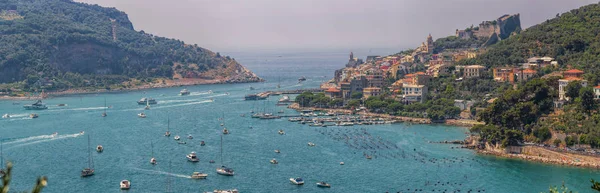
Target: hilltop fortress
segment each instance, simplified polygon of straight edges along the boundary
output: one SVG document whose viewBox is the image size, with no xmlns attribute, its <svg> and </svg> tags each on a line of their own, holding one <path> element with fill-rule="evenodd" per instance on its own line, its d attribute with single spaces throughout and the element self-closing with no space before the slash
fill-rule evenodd
<svg viewBox="0 0 600 193">
<path fill-rule="evenodd" d="M 456 29 L 455 36 L 464 39 L 469 39 L 474 37 L 481 38 L 487 38 L 494 39 L 495 36 L 500 40 L 507 38 L 513 33 L 521 30 L 520 15 L 516 14 L 510 15 L 506 14 L 493 21 L 485 21 L 481 23 L 476 27 L 472 27 L 462 30 Z"/>
</svg>

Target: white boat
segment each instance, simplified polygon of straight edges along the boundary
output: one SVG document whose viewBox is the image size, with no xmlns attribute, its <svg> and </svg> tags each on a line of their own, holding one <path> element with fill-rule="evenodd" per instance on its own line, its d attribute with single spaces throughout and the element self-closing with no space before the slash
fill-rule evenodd
<svg viewBox="0 0 600 193">
<path fill-rule="evenodd" d="M 4 118 L 10 118 L 10 115 L 9 114 L 5 114 L 1 117 Z"/>
<path fill-rule="evenodd" d="M 156 165 L 157 164 L 157 160 L 154 158 L 153 153 L 153 144 L 151 140 L 151 157 L 150 162 L 152 165 Z"/>
<path fill-rule="evenodd" d="M 229 134 L 229 132 L 225 127 L 222 132 L 224 133 L 222 134 Z"/>
<path fill-rule="evenodd" d="M 58 136 L 58 132 L 54 132 L 52 135 L 52 137 L 54 137 Z"/>
<path fill-rule="evenodd" d="M 191 176 L 192 179 L 204 179 L 209 175 L 207 174 L 206 174 L 198 172 L 193 172 Z"/>
<path fill-rule="evenodd" d="M 103 146 L 102 145 L 98 145 L 96 148 L 96 151 L 100 153 L 103 152 Z"/>
<path fill-rule="evenodd" d="M 326 188 L 330 188 L 331 187 L 330 184 L 327 183 L 323 181 L 319 182 L 316 183 L 318 187 Z"/>
<path fill-rule="evenodd" d="M 233 176 L 235 174 L 233 169 L 227 167 L 223 165 L 221 167 L 217 168 L 216 169 L 217 174 L 228 176 Z M 221 164 L 223 164 L 223 135 L 221 135 L 221 143 L 220 154 Z"/>
<path fill-rule="evenodd" d="M 178 140 L 176 141 L 180 140 L 180 136 L 176 135 L 174 138 L 174 140 Z"/>
<path fill-rule="evenodd" d="M 180 94 L 181 96 L 190 95 L 190 91 L 186 89 L 182 89 L 180 92 Z"/>
<path fill-rule="evenodd" d="M 282 130 L 280 130 L 277 132 L 281 135 L 284 135 L 286 133 Z"/>
<path fill-rule="evenodd" d="M 289 96 L 285 95 L 283 95 L 281 99 L 280 98 L 279 102 L 290 102 L 290 100 Z"/>
<path fill-rule="evenodd" d="M 125 190 L 126 190 L 130 189 L 131 183 L 127 180 L 122 180 L 120 183 L 120 189 Z"/>
<path fill-rule="evenodd" d="M 344 162 L 340 162 L 340 165 L 344 165 L 345 163 Z"/>
<path fill-rule="evenodd" d="M 276 153 L 280 153 L 280 150 L 277 149 L 273 151 Z"/>
<path fill-rule="evenodd" d="M 270 163 L 273 164 L 278 164 L 278 162 L 274 157 L 271 161 L 270 159 Z"/>
<path fill-rule="evenodd" d="M 157 163 L 156 159 L 153 157 L 150 159 L 150 163 L 153 165 L 156 165 Z"/>
<path fill-rule="evenodd" d="M 196 152 L 191 152 L 190 154 L 186 155 L 186 157 L 188 160 L 189 161 L 194 162 L 198 162 L 199 160 L 199 159 L 196 154 Z"/>
<path fill-rule="evenodd" d="M 290 182 L 293 184 L 298 185 L 303 185 L 304 183 L 303 179 L 299 177 L 295 178 L 290 178 Z"/>
<path fill-rule="evenodd" d="M 149 101 L 146 101 L 146 105 L 144 109 L 146 110 L 150 110 L 150 106 Z"/>
<path fill-rule="evenodd" d="M 30 118 L 34 119 L 32 118 L 38 118 L 39 117 L 38 114 L 30 114 Z"/>
<path fill-rule="evenodd" d="M 88 144 L 87 148 L 88 154 L 88 167 L 83 169 L 81 173 L 81 177 L 88 177 L 94 175 L 93 163 L 93 159 L 91 155 L 90 141 L 90 137 L 88 134 Z M 82 133 L 83 135 L 83 130 Z"/>
<path fill-rule="evenodd" d="M 208 193 L 238 193 L 240 192 L 236 189 L 232 189 L 228 190 L 215 190 L 212 192 L 205 192 Z"/>
<path fill-rule="evenodd" d="M 315 146 L 315 144 L 311 142 L 308 142 L 308 146 L 312 146 L 310 147 Z"/>
<path fill-rule="evenodd" d="M 168 125 L 167 130 L 164 135 L 165 136 L 169 137 L 171 134 L 169 130 L 170 124 L 170 120 L 168 117 Z"/>
<path fill-rule="evenodd" d="M 142 118 L 146 118 L 146 113 L 145 115 L 142 111 L 142 113 L 140 113 L 139 112 L 138 117 Z"/>
<path fill-rule="evenodd" d="M 189 134 L 188 134 L 187 138 L 189 139 L 193 139 L 193 136 Z"/>
</svg>

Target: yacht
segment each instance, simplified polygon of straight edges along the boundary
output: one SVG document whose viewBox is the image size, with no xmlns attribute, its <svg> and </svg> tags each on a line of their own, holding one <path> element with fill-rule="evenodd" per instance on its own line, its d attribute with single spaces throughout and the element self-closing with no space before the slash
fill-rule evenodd
<svg viewBox="0 0 600 193">
<path fill-rule="evenodd" d="M 140 105 L 156 104 L 157 104 L 157 101 L 155 99 L 151 98 L 142 98 L 138 101 L 136 102 Z"/>
<path fill-rule="evenodd" d="M 30 114 L 30 118 L 38 118 L 39 117 L 38 114 Z"/>
<path fill-rule="evenodd" d="M 194 162 L 198 162 L 199 160 L 199 159 L 196 154 L 196 152 L 191 152 L 190 154 L 186 155 L 186 156 L 188 160 L 189 161 Z"/>
<path fill-rule="evenodd" d="M 306 78 L 303 76 L 299 78 L 298 81 L 301 82 L 306 81 Z"/>
<path fill-rule="evenodd" d="M 256 94 L 249 94 L 245 96 L 245 100 L 264 100 L 268 97 L 264 96 L 260 96 Z"/>
<path fill-rule="evenodd" d="M 365 159 L 372 159 L 372 156 L 368 155 L 364 156 L 367 158 Z"/>
<path fill-rule="evenodd" d="M 146 110 L 150 110 L 150 106 L 148 105 L 146 105 L 144 109 Z"/>
<path fill-rule="evenodd" d="M 311 142 L 308 142 L 308 146 L 312 146 L 310 147 L 315 146 L 315 144 Z"/>
<path fill-rule="evenodd" d="M 100 153 L 103 152 L 103 146 L 102 145 L 98 145 L 96 148 L 96 151 Z"/>
<path fill-rule="evenodd" d="M 157 163 L 156 159 L 153 157 L 150 159 L 150 163 L 153 165 L 156 165 Z"/>
<path fill-rule="evenodd" d="M 193 136 L 190 134 L 188 134 L 187 138 L 189 139 L 193 139 Z"/>
<path fill-rule="evenodd" d="M 1 117 L 4 118 L 10 118 L 10 115 L 9 114 L 5 114 Z"/>
<path fill-rule="evenodd" d="M 154 158 L 153 151 L 153 143 L 151 140 L 151 157 L 150 162 L 152 165 L 156 165 L 157 164 L 157 160 Z"/>
<path fill-rule="evenodd" d="M 225 127 L 222 132 L 224 133 L 222 134 L 226 134 L 224 135 L 229 134 L 229 132 Z"/>
<path fill-rule="evenodd" d="M 277 149 L 273 151 L 276 153 L 280 153 L 280 150 Z"/>
<path fill-rule="evenodd" d="M 273 158 L 271 161 L 270 159 L 270 163 L 273 164 L 278 164 L 278 161 L 277 160 Z"/>
<path fill-rule="evenodd" d="M 289 96 L 285 95 L 280 99 L 279 98 L 279 102 L 290 102 L 290 100 Z"/>
<path fill-rule="evenodd" d="M 170 120 L 168 117 L 168 125 L 167 130 L 164 135 L 164 136 L 169 137 L 171 134 L 169 130 L 170 126 Z"/>
<path fill-rule="evenodd" d="M 88 144 L 87 148 L 88 154 L 88 167 L 83 169 L 81 173 L 81 177 L 88 177 L 94 175 L 93 162 L 92 155 L 91 157 L 90 144 L 90 137 L 88 134 Z"/>
<path fill-rule="evenodd" d="M 238 193 L 240 192 L 236 189 L 232 189 L 228 190 L 215 190 L 212 192 L 205 192 L 208 193 Z"/>
<path fill-rule="evenodd" d="M 122 180 L 120 183 L 120 189 L 122 190 L 126 190 L 130 189 L 131 184 L 130 181 L 126 180 Z"/>
<path fill-rule="evenodd" d="M 180 92 L 180 94 L 181 96 L 190 95 L 190 92 L 186 89 L 182 89 Z"/>
<path fill-rule="evenodd" d="M 39 100 L 34 103 L 30 105 L 24 105 L 23 107 L 27 110 L 44 110 L 49 108 L 40 100 Z"/>
<path fill-rule="evenodd" d="M 345 163 L 344 162 L 340 162 L 340 165 L 344 165 Z"/>
<path fill-rule="evenodd" d="M 165 136 L 169 137 L 171 135 L 170 131 L 166 131 L 164 135 Z"/>
<path fill-rule="evenodd" d="M 282 130 L 280 130 L 277 132 L 281 135 L 284 135 L 286 133 Z"/>
<path fill-rule="evenodd" d="M 283 114 L 284 112 L 284 110 L 282 110 L 278 111 L 279 114 Z"/>
<path fill-rule="evenodd" d="M 201 141 L 200 145 L 203 146 L 205 146 L 205 142 L 203 141 Z"/>
<path fill-rule="evenodd" d="M 229 176 L 233 176 L 234 174 L 234 170 L 230 168 L 228 168 L 225 166 L 221 166 L 221 167 L 216 169 L 216 172 L 221 175 Z"/>
<path fill-rule="evenodd" d="M 174 140 L 178 140 L 176 141 L 180 140 L 180 136 L 176 135 L 174 138 Z"/>
<path fill-rule="evenodd" d="M 209 175 L 207 174 L 206 174 L 198 172 L 193 172 L 193 174 L 191 176 L 192 179 L 204 179 Z"/>
<path fill-rule="evenodd" d="M 318 187 L 329 188 L 331 187 L 330 184 L 327 183 L 323 181 L 319 182 L 316 183 Z"/>
<path fill-rule="evenodd" d="M 139 113 L 138 116 L 138 117 L 142 118 L 146 118 L 146 114 L 142 112 L 143 113 Z"/>
<path fill-rule="evenodd" d="M 303 185 L 304 183 L 303 179 L 299 177 L 295 178 L 290 178 L 290 182 L 293 184 L 298 185 Z"/>
<path fill-rule="evenodd" d="M 106 102 L 106 97 L 105 99 L 104 103 L 105 102 L 102 115 L 100 116 L 105 117 L 107 116 L 106 109 L 107 109 Z M 60 104 L 59 105 L 60 107 Z"/>
<path fill-rule="evenodd" d="M 209 163 L 215 163 L 215 161 L 214 160 L 210 160 Z"/>
</svg>

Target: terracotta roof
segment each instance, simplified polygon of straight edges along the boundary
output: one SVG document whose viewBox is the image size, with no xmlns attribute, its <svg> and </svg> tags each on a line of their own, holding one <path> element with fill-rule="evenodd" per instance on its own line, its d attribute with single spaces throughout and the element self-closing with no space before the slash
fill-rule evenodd
<svg viewBox="0 0 600 193">
<path fill-rule="evenodd" d="M 566 77 L 568 78 L 560 79 L 561 80 L 573 81 L 576 80 L 584 80 L 582 78 L 574 77 Z"/>
<path fill-rule="evenodd" d="M 600 89 L 600 85 L 596 86 L 594 88 Z"/>
<path fill-rule="evenodd" d="M 522 71 L 524 72 L 522 73 L 533 74 L 537 73 L 537 71 L 530 69 L 526 69 Z"/>
<path fill-rule="evenodd" d="M 339 92 L 341 91 L 333 87 L 331 87 L 324 92 Z"/>
<path fill-rule="evenodd" d="M 572 69 L 570 70 L 563 72 L 565 73 L 585 73 L 583 71 L 576 69 Z"/>
<path fill-rule="evenodd" d="M 414 77 L 416 75 L 414 74 L 406 74 L 405 77 Z"/>
<path fill-rule="evenodd" d="M 423 72 L 417 72 L 414 74 L 419 75 L 425 75 L 425 73 Z"/>
</svg>

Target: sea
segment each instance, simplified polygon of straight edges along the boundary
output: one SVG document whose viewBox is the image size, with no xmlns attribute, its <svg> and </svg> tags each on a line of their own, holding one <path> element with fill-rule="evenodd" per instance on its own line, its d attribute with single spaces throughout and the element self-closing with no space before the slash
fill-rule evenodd
<svg viewBox="0 0 600 193">
<path fill-rule="evenodd" d="M 0 137 L 2 141 L 3 159 L 14 163 L 10 189 L 15 192 L 30 191 L 39 176 L 47 176 L 48 184 L 42 192 L 66 193 L 75 192 L 203 192 L 218 189 L 237 189 L 241 192 L 358 192 L 495 192 L 499 193 L 546 192 L 550 186 L 565 186 L 580 193 L 591 192 L 589 179 L 600 180 L 600 170 L 543 164 L 482 155 L 455 145 L 430 143 L 440 141 L 465 139 L 467 128 L 443 125 L 398 124 L 316 127 L 290 122 L 286 118 L 270 120 L 251 119 L 251 111 L 264 111 L 284 115 L 298 115 L 294 110 L 275 105 L 281 96 L 273 96 L 263 101 L 244 101 L 244 95 L 270 90 L 289 90 L 318 87 L 321 83 L 332 78 L 334 70 L 342 68 L 348 60 L 350 50 L 300 51 L 259 50 L 244 52 L 224 52 L 267 80 L 259 83 L 203 85 L 185 87 L 192 92 L 187 96 L 178 96 L 181 87 L 115 93 L 75 95 L 44 100 L 50 109 L 39 111 L 26 111 L 22 106 L 36 101 L 30 100 L 16 101 L 0 100 L 0 114 L 10 113 L 11 118 L 0 119 Z M 354 55 L 363 58 L 369 55 L 393 54 L 395 50 L 366 50 L 355 50 Z M 153 97 L 159 102 L 148 110 L 135 102 L 144 97 Z M 235 176 L 220 176 L 214 170 L 223 165 L 235 169 Z M 80 177 L 81 170 L 89 165 L 90 151 L 95 175 L 84 178 Z M 195 171 L 209 174 L 205 180 L 191 179 L 190 175 Z M 189 162 L 185 156 L 191 152 L 197 152 L 200 162 Z M 120 180 L 130 180 L 131 190 L 119 190 Z M 290 184 L 290 178 L 302 177 L 306 183 L 301 186 Z M 321 180 L 331 184 L 331 188 L 319 188 L 315 184 Z M 178 134 L 186 144 L 180 144 L 172 138 Z M 95 152 L 96 145 L 103 145 L 103 153 Z M 153 155 L 157 160 L 158 165 L 151 165 L 149 161 Z M 173 134 L 169 137 L 163 136 L 168 126 Z M 40 118 L 30 119 L 29 113 L 38 113 Z M 222 135 L 223 126 L 231 132 L 227 135 Z M 145 119 L 136 116 L 142 112 L 148 115 Z M 270 164 L 270 159 L 277 159 L 280 164 Z M 303 76 L 308 80 L 299 83 L 297 79 Z M 279 135 L 278 130 L 284 130 L 286 135 Z M 100 117 L 106 109 L 108 117 Z M 310 141 L 316 146 L 307 146 Z M 205 147 L 199 144 L 205 140 Z"/>
</svg>

